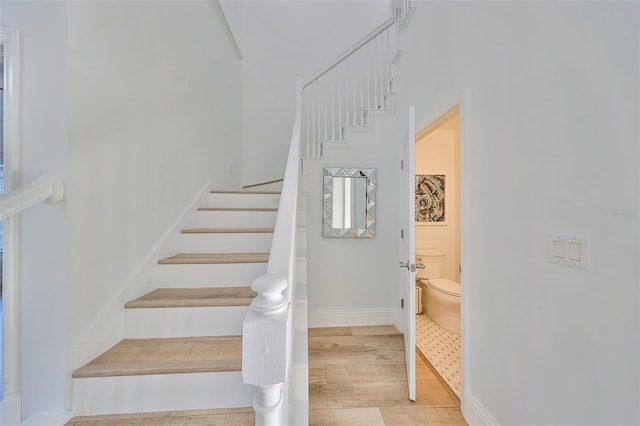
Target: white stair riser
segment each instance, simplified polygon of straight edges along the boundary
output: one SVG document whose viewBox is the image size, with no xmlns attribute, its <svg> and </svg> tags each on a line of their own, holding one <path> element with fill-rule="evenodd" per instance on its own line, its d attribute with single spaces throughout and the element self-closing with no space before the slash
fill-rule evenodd
<svg viewBox="0 0 640 426">
<path fill-rule="evenodd" d="M 209 207 L 270 207 L 277 208 L 278 206 L 280 195 L 278 194 L 219 194 L 210 194 L 209 199 Z"/>
<path fill-rule="evenodd" d="M 235 233 L 231 234 L 221 233 L 217 234 L 211 233 L 199 233 L 197 234 L 180 234 L 179 245 L 180 253 L 229 253 L 252 252 L 269 252 L 273 233 Z"/>
<path fill-rule="evenodd" d="M 267 263 L 252 263 L 250 264 L 227 264 L 169 265 L 156 265 L 152 273 L 152 279 L 153 285 L 157 288 L 161 288 L 165 287 L 174 288 L 207 287 L 224 287 L 249 286 L 257 276 L 265 274 Z"/>
<path fill-rule="evenodd" d="M 223 227 L 228 228 L 242 227 L 246 228 L 265 227 L 274 227 L 277 211 L 197 211 L 196 218 L 197 227 L 210 228 L 219 228 Z"/>
<path fill-rule="evenodd" d="M 91 415 L 190 410 L 241 407 L 251 406 L 253 397 L 253 388 L 242 383 L 241 372 L 233 372 L 172 374 L 105 377 L 74 379 L 73 406 L 75 416 Z"/>
<path fill-rule="evenodd" d="M 141 308 L 125 310 L 126 338 L 157 338 L 242 335 L 243 320 L 249 308 L 248 306 L 224 306 L 222 307 L 189 307 L 167 308 Z"/>
</svg>

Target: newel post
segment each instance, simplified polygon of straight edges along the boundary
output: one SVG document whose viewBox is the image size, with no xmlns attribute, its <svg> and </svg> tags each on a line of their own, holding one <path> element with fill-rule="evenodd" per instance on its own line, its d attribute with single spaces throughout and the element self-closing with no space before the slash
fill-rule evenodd
<svg viewBox="0 0 640 426">
<path fill-rule="evenodd" d="M 289 305 L 282 293 L 287 287 L 288 283 L 285 278 L 272 274 L 266 274 L 260 276 L 253 281 L 252 288 L 257 294 L 251 305 L 243 324 L 242 369 L 243 382 L 252 385 L 255 391 L 253 406 L 256 418 L 255 425 L 281 426 L 287 422 L 282 405 L 283 397 L 282 392 L 283 384 L 286 380 L 289 351 L 287 340 L 287 321 L 290 311 Z"/>
</svg>

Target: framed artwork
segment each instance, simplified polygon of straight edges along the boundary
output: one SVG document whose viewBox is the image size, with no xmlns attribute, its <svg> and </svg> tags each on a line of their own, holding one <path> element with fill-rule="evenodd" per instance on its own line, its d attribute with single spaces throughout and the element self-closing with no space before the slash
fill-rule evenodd
<svg viewBox="0 0 640 426">
<path fill-rule="evenodd" d="M 446 175 L 434 175 L 416 174 L 415 179 L 415 222 L 419 225 L 442 225 L 446 224 L 445 182 L 446 180 Z"/>
</svg>

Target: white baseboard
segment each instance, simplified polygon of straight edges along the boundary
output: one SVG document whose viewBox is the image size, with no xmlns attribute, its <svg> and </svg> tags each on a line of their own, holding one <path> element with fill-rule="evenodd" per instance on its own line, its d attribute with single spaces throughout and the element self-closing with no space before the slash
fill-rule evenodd
<svg viewBox="0 0 640 426">
<path fill-rule="evenodd" d="M 54 426 L 63 425 L 67 423 L 72 417 L 68 414 L 53 414 L 51 415 L 43 415 L 31 416 L 27 418 L 20 423 L 18 423 L 22 426 Z"/>
<path fill-rule="evenodd" d="M 491 414 L 472 394 L 465 392 L 461 402 L 461 410 L 465 419 L 470 426 L 483 425 L 481 426 L 498 425 L 500 424 L 495 420 Z"/>
<path fill-rule="evenodd" d="M 15 394 L 0 401 L 0 425 L 9 425 L 20 424 L 21 412 L 21 397 Z"/>
<path fill-rule="evenodd" d="M 334 310 L 310 311 L 308 315 L 310 328 L 320 327 L 361 326 L 388 325 L 395 324 L 395 317 L 393 311 L 388 309 L 361 309 L 357 310 Z"/>
</svg>

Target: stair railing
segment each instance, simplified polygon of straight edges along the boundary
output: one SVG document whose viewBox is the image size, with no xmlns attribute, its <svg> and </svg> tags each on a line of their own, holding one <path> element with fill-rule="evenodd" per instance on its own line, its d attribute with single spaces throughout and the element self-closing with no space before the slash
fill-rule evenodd
<svg viewBox="0 0 640 426">
<path fill-rule="evenodd" d="M 397 45 L 397 33 L 395 29 L 396 18 L 394 15 L 340 55 L 307 81 L 303 86 L 303 102 L 304 108 L 302 132 L 305 145 L 303 154 L 307 157 L 322 157 L 322 145 L 326 142 L 343 142 L 345 125 L 363 126 L 368 124 L 368 111 L 372 109 L 386 109 L 390 107 L 390 95 L 393 78 L 392 72 L 393 46 Z"/>
<path fill-rule="evenodd" d="M 403 50 L 403 31 L 406 27 L 415 8 L 411 0 L 393 0 L 393 16 L 380 25 L 306 81 L 303 87 L 303 112 L 302 137 L 304 142 L 303 153 L 304 157 L 322 157 L 324 143 L 343 142 L 345 126 L 365 126 L 369 124 L 369 111 L 379 109 L 383 110 L 391 108 L 391 94 L 394 90 L 395 66 L 399 60 Z"/>
<path fill-rule="evenodd" d="M 253 406 L 257 425 L 286 426 L 289 422 L 288 382 L 291 376 L 293 339 L 292 312 L 291 302 L 296 290 L 295 264 L 296 256 L 296 235 L 301 124 L 301 78 L 298 76 L 296 91 L 296 112 L 289 151 L 266 273 L 253 280 L 252 289 L 257 293 L 243 322 L 242 373 L 244 383 L 252 385 L 255 391 Z"/>
</svg>

